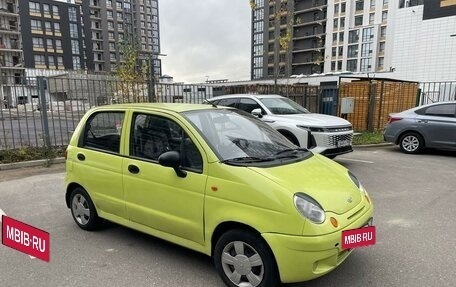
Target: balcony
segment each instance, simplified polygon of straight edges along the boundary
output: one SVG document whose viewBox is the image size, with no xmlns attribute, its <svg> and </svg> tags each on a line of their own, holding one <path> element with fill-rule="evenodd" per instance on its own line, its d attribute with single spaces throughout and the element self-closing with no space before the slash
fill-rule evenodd
<svg viewBox="0 0 456 287">
<path fill-rule="evenodd" d="M 0 8 L 0 15 L 6 16 L 17 17 L 19 16 L 17 9 L 11 4 L 13 3 L 8 3 L 7 8 Z"/>
<path fill-rule="evenodd" d="M 310 39 L 314 38 L 321 39 L 325 36 L 325 33 L 311 34 L 308 32 L 307 32 L 302 36 L 293 37 L 293 40 L 297 40 Z"/>
<path fill-rule="evenodd" d="M 310 7 L 299 10 L 295 10 L 294 15 L 297 15 L 310 12 L 318 11 L 322 12 L 326 9 L 327 5 L 319 5 L 321 6 Z"/>
</svg>

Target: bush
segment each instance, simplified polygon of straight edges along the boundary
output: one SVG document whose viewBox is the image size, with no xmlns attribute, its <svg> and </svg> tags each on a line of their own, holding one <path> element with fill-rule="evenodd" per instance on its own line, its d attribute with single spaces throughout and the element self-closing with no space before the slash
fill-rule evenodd
<svg viewBox="0 0 456 287">
<path fill-rule="evenodd" d="M 21 147 L 21 148 L 6 150 L 0 150 L 0 163 L 10 163 L 26 161 L 37 160 L 44 159 L 51 160 L 58 157 L 63 157 L 65 152 L 66 147 L 54 147 L 50 148 L 44 147 Z"/>
</svg>

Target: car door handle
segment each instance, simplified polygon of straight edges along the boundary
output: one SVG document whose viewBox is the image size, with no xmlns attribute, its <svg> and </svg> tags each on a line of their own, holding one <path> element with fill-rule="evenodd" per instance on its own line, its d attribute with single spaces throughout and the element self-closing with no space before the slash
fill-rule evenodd
<svg viewBox="0 0 456 287">
<path fill-rule="evenodd" d="M 421 123 L 428 123 L 428 120 L 419 120 L 416 122 Z"/>
<path fill-rule="evenodd" d="M 83 161 L 85 160 L 85 155 L 81 153 L 78 153 L 77 156 L 78 160 Z"/>
<path fill-rule="evenodd" d="M 138 174 L 140 170 L 139 167 L 138 167 L 135 165 L 129 165 L 128 167 L 128 171 L 133 174 Z"/>
</svg>

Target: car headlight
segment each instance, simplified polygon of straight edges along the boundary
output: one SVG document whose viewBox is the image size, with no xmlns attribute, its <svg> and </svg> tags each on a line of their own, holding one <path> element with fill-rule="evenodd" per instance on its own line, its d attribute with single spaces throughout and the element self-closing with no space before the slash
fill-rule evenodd
<svg viewBox="0 0 456 287">
<path fill-rule="evenodd" d="M 323 209 L 319 203 L 309 196 L 303 193 L 298 193 L 294 195 L 294 204 L 297 209 L 301 215 L 313 222 L 319 224 L 323 223 L 325 220 L 325 213 Z"/>
<path fill-rule="evenodd" d="M 358 188 L 361 192 L 366 198 L 370 203 L 370 200 L 367 191 L 366 191 L 361 183 L 354 174 L 350 171 L 348 171 L 348 174 L 351 179 L 353 182 Z"/>
</svg>

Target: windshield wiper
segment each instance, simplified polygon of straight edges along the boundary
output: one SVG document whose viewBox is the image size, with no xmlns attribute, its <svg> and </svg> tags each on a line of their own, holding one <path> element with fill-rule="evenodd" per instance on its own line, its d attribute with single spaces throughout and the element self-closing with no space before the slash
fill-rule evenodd
<svg viewBox="0 0 456 287">
<path fill-rule="evenodd" d="M 226 163 L 227 162 L 245 163 L 260 162 L 271 161 L 275 159 L 273 158 L 263 158 L 246 156 L 244 157 L 240 157 L 223 160 L 222 162 Z"/>
<path fill-rule="evenodd" d="M 294 149 L 286 149 L 279 151 L 274 154 L 274 156 L 283 155 L 287 156 L 291 156 L 295 155 L 299 152 L 308 152 L 308 150 L 306 149 L 301 148 L 298 148 Z"/>
</svg>

